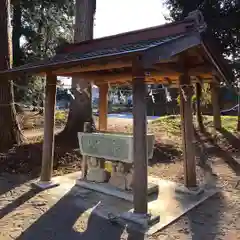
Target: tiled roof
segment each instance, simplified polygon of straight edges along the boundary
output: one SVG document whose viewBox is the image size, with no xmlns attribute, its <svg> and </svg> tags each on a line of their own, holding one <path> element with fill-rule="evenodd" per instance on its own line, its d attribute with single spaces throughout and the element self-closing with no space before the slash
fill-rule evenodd
<svg viewBox="0 0 240 240">
<path fill-rule="evenodd" d="M 196 21 L 197 18 L 193 18 L 187 19 L 177 22 L 165 24 L 160 26 L 129 32 L 122 34 L 102 38 L 73 44 L 69 44 L 69 45 L 62 49 L 62 51 L 54 56 L 54 57 L 33 63 L 26 64 L 15 68 L 0 72 L 0 74 L 10 73 L 31 72 L 39 73 L 42 71 L 46 71 L 59 67 L 72 66 L 76 63 L 77 64 L 85 60 L 93 59 L 111 56 L 115 56 L 137 52 L 145 51 L 147 49 L 157 46 L 194 31 L 197 28 Z"/>
<path fill-rule="evenodd" d="M 179 38 L 183 36 L 183 34 L 167 37 L 160 39 L 155 39 L 136 42 L 134 43 L 124 44 L 117 47 L 105 48 L 92 51 L 84 52 L 85 53 L 79 52 L 74 52 L 62 54 L 58 54 L 51 58 L 46 59 L 36 62 L 27 64 L 17 67 L 12 70 L 16 71 L 20 71 L 25 69 L 29 69 L 37 67 L 46 66 L 52 66 L 63 63 L 78 62 L 85 60 L 93 59 L 102 57 L 113 56 L 130 53 L 143 51 L 160 45 L 169 41 Z"/>
<path fill-rule="evenodd" d="M 179 34 L 181 35 L 166 37 L 161 39 L 157 39 L 142 41 L 136 42 L 134 43 L 124 44 L 118 47 L 110 48 L 105 48 L 94 51 L 87 52 L 82 54 L 77 52 L 75 53 L 64 54 L 63 57 L 68 59 L 66 60 L 81 59 L 85 59 L 98 57 L 110 55 L 116 55 L 124 53 L 128 53 L 145 50 L 149 48 L 154 47 L 166 42 L 182 36 L 182 34 Z M 59 56 L 56 55 L 55 59 L 57 60 Z"/>
<path fill-rule="evenodd" d="M 66 45 L 60 52 L 51 58 L 10 69 L 4 71 L 0 71 L 0 75 L 4 76 L 5 75 L 10 77 L 11 74 L 17 74 L 30 72 L 37 74 L 44 72 L 56 70 L 60 68 L 70 68 L 77 65 L 82 64 L 86 61 L 100 59 L 106 57 L 118 57 L 131 56 L 131 54 L 136 53 L 142 54 L 145 58 L 145 66 L 149 65 L 164 59 L 169 59 L 179 53 L 201 44 L 206 49 L 203 51 L 207 52 L 211 60 L 222 72 L 226 73 L 229 71 L 221 70 L 225 68 L 221 64 L 221 56 L 215 60 L 214 55 L 212 48 L 208 48 L 204 41 L 203 33 L 207 28 L 201 13 L 195 10 L 194 14 L 189 14 L 189 16 L 182 21 L 166 24 L 159 26 L 126 33 L 78 43 Z M 147 57 L 150 53 L 151 57 Z"/>
</svg>

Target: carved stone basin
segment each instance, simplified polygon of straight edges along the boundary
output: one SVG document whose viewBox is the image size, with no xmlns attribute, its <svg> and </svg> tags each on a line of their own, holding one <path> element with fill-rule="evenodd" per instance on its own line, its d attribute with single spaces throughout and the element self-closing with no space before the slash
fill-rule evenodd
<svg viewBox="0 0 240 240">
<path fill-rule="evenodd" d="M 83 155 L 91 156 L 92 157 L 103 158 L 112 161 L 120 161 L 126 163 L 133 163 L 133 134 L 111 133 L 87 133 L 79 132 L 78 135 L 80 151 Z M 148 159 L 152 158 L 153 154 L 153 148 L 155 139 L 153 134 L 147 134 L 147 155 Z"/>
<path fill-rule="evenodd" d="M 80 151 L 83 155 L 87 157 L 86 161 L 88 170 L 86 177 L 78 181 L 78 185 L 94 190 L 126 199 L 125 194 L 129 195 L 127 199 L 133 199 L 133 180 L 134 172 L 133 163 L 133 134 L 103 132 L 93 133 L 85 133 L 79 132 L 78 136 Z M 153 134 L 147 134 L 146 140 L 147 148 L 147 159 L 152 158 L 153 154 L 154 141 L 155 141 Z M 107 174 L 105 168 L 101 166 L 104 161 L 112 161 L 112 168 L 110 174 L 110 178 L 107 178 Z M 147 194 L 150 195 L 158 192 L 158 186 L 155 184 L 148 184 L 148 190 Z"/>
</svg>

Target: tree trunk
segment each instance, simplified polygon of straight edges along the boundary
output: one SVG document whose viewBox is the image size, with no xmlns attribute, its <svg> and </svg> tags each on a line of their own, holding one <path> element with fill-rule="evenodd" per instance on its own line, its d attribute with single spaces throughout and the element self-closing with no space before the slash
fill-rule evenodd
<svg viewBox="0 0 240 240">
<path fill-rule="evenodd" d="M 196 104 L 195 108 L 196 110 L 196 115 L 199 129 L 201 130 L 199 131 L 203 131 L 204 129 L 202 114 L 201 109 L 201 105 L 202 91 L 202 87 L 200 83 L 196 83 L 196 101 L 195 105 Z"/>
<path fill-rule="evenodd" d="M 240 91 L 238 91 L 238 115 L 237 126 L 237 130 L 239 133 L 240 129 Z"/>
<path fill-rule="evenodd" d="M 77 135 L 78 132 L 82 132 L 84 127 L 84 122 L 92 122 L 93 131 L 95 130 L 95 126 L 92 114 L 91 93 L 91 83 L 82 79 L 74 77 L 72 80 L 72 90 L 74 98 L 71 100 L 68 118 L 65 129 L 59 135 L 60 139 L 68 140 L 67 142 L 73 146 L 73 147 L 77 147 L 78 144 Z M 96 8 L 96 0 L 76 0 L 76 12 L 74 40 L 75 42 L 79 42 L 87 40 L 91 40 L 93 38 L 93 34 L 94 16 Z"/>
<path fill-rule="evenodd" d="M 15 144 L 20 144 L 22 141 L 22 136 L 16 116 L 16 112 L 14 102 L 13 86 L 12 81 L 8 81 L 8 79 L 1 79 L 0 84 L 0 127 L 1 131 L 0 132 L 0 151 L 4 151 L 10 148 Z M 1 34 L 0 43 L 1 48 L 0 63 L 0 70 L 5 70 L 10 68 L 12 60 L 11 61 L 12 46 L 11 48 L 10 19 L 10 0 L 2 0 L 0 3 L 0 30 Z"/>
<path fill-rule="evenodd" d="M 23 58 L 21 49 L 20 44 L 20 39 L 22 32 L 22 28 L 21 19 L 22 13 L 20 1 L 17 1 L 13 6 L 13 20 L 12 18 L 13 26 L 12 42 L 13 50 L 13 66 L 18 66 L 23 64 Z"/>
<path fill-rule="evenodd" d="M 13 6 L 12 30 L 12 40 L 13 60 L 13 66 L 15 67 L 24 64 L 24 56 L 20 46 L 20 40 L 22 33 L 22 24 L 21 19 L 22 15 L 21 2 L 19 1 L 12 1 L 11 3 Z M 20 102 L 22 99 L 25 94 L 25 91 L 22 89 L 20 89 L 15 86 L 14 91 L 15 101 Z M 19 77 L 13 80 L 17 81 L 19 86 L 20 85 L 26 85 L 27 78 L 25 77 Z"/>
</svg>

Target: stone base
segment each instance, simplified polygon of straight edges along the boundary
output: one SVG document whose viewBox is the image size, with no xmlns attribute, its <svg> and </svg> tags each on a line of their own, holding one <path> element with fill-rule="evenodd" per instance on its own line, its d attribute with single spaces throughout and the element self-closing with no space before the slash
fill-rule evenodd
<svg viewBox="0 0 240 240">
<path fill-rule="evenodd" d="M 43 181 L 38 181 L 40 182 L 32 183 L 33 188 L 34 187 L 36 187 L 42 190 L 45 190 L 59 186 L 60 184 L 56 182 L 52 181 L 45 181 L 47 182 Z"/>
<path fill-rule="evenodd" d="M 106 181 L 107 179 L 107 174 L 105 169 L 99 168 L 91 168 L 93 169 L 89 169 L 89 171 L 86 177 L 86 178 L 88 181 L 102 183 Z"/>
<path fill-rule="evenodd" d="M 132 223 L 140 225 L 141 228 L 146 229 L 147 229 L 160 221 L 160 216 L 154 216 L 147 214 L 141 214 L 130 212 L 124 212 L 122 215 L 121 213 L 119 217 L 126 221 L 132 222 Z"/>
<path fill-rule="evenodd" d="M 180 185 L 182 186 L 178 185 L 180 186 L 176 186 L 175 191 L 179 193 L 187 194 L 192 195 L 198 195 L 204 192 L 204 188 L 203 188 L 199 186 L 192 188 L 188 188 L 184 186 Z"/>
<path fill-rule="evenodd" d="M 236 184 L 235 187 L 237 190 L 240 190 L 240 179 L 239 179 Z"/>
<path fill-rule="evenodd" d="M 96 191 L 87 190 L 76 185 L 76 179 L 80 176 L 80 172 L 76 172 L 62 176 L 59 176 L 53 179 L 62 184 L 57 188 L 46 191 L 42 196 L 53 199 L 60 200 L 64 195 L 71 196 L 69 200 L 69 206 L 71 206 L 77 211 L 86 213 L 81 215 L 78 221 L 82 221 L 87 224 L 92 215 L 95 214 L 100 217 L 113 223 L 122 226 L 123 229 L 127 228 L 134 231 L 138 230 L 142 232 L 146 238 L 166 227 L 191 210 L 219 191 L 221 190 L 211 186 L 205 186 L 203 193 L 195 196 L 187 194 L 177 193 L 176 188 L 181 184 L 149 176 L 148 182 L 157 184 L 159 187 L 158 199 L 155 194 L 149 196 L 148 207 L 148 211 L 154 216 L 160 216 L 160 221 L 146 229 L 141 228 L 139 224 L 136 224 L 121 218 L 121 214 L 127 212 L 133 212 L 133 204 L 128 201 L 124 201 L 119 198 L 101 194 Z M 108 232 L 104 230 L 105 234 L 103 234 L 102 239 L 108 239 Z M 94 184 L 103 188 L 108 183 L 99 184 Z M 74 219 L 76 218 L 74 210 L 72 213 Z M 34 240 L 34 233 L 32 238 Z M 59 230 L 61 234 L 61 229 L 59 229 Z M 53 220 L 54 222 L 54 215 Z"/>
<path fill-rule="evenodd" d="M 109 185 L 110 184 L 115 187 L 118 188 L 123 189 L 121 190 L 125 190 L 127 189 L 126 186 L 126 178 L 123 174 L 119 173 L 114 173 L 111 177 L 109 181 Z"/>
<path fill-rule="evenodd" d="M 78 179 L 75 184 L 81 187 L 95 191 L 120 198 L 128 201 L 133 202 L 133 192 L 131 191 L 125 191 L 120 189 L 113 186 L 108 183 L 96 183 L 87 181 L 80 179 Z M 150 197 L 154 195 L 157 199 L 158 189 L 158 185 L 153 183 L 149 183 L 148 186 L 148 196 Z"/>
</svg>

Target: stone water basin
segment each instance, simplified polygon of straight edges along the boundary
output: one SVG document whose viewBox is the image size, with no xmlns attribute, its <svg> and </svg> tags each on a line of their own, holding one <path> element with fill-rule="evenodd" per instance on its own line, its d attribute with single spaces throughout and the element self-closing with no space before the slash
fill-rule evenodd
<svg viewBox="0 0 240 240">
<path fill-rule="evenodd" d="M 88 133 L 78 132 L 79 145 L 81 154 L 93 157 L 102 158 L 106 159 L 110 161 L 120 161 L 124 163 L 133 163 L 133 134 L 119 133 L 102 132 L 94 133 Z M 152 158 L 153 154 L 153 150 L 155 139 L 153 134 L 147 134 L 147 157 L 148 159 Z"/>
</svg>

